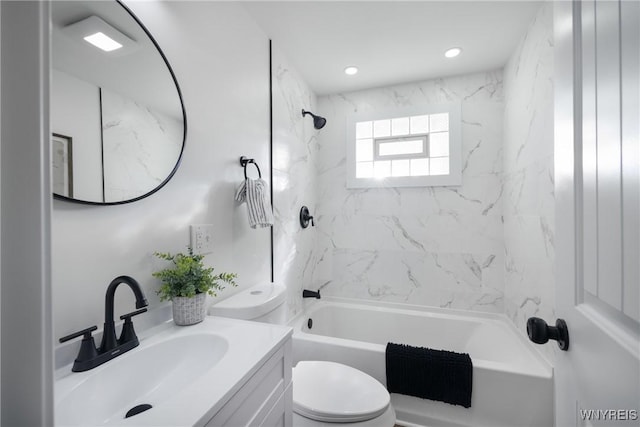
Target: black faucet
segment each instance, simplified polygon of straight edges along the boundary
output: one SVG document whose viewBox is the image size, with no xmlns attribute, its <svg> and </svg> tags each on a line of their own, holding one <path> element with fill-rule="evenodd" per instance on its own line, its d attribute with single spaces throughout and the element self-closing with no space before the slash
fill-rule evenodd
<svg viewBox="0 0 640 427">
<path fill-rule="evenodd" d="M 126 283 L 134 293 L 136 300 L 135 308 L 138 309 L 148 306 L 148 303 L 143 292 L 138 282 L 134 279 L 128 276 L 119 276 L 110 283 L 107 289 L 105 299 L 105 319 L 102 340 L 100 350 L 103 353 L 117 347 L 118 343 L 116 339 L 114 317 L 114 304 L 115 292 L 117 288 L 121 283 Z"/>
<path fill-rule="evenodd" d="M 314 298 L 319 299 L 321 298 L 320 294 L 320 290 L 316 291 L 313 291 L 305 289 L 303 291 L 303 298 Z"/>
<path fill-rule="evenodd" d="M 146 307 L 148 303 L 137 281 L 129 276 L 119 276 L 110 283 L 106 291 L 105 314 L 105 320 L 102 341 L 100 348 L 96 348 L 94 339 L 90 334 L 97 329 L 97 325 L 61 338 L 60 343 L 82 336 L 83 338 L 78 355 L 75 360 L 71 371 L 80 372 L 92 369 L 134 348 L 139 345 L 139 341 L 135 333 L 131 319 L 132 317 L 147 311 Z M 136 298 L 136 311 L 120 316 L 120 319 L 124 321 L 120 338 L 116 339 L 114 318 L 114 300 L 116 288 L 122 283 L 127 284 L 132 290 Z"/>
</svg>

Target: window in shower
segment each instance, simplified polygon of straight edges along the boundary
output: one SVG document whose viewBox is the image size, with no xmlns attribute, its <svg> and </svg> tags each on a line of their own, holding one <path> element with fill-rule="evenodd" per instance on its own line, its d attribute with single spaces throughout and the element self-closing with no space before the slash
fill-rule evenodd
<svg viewBox="0 0 640 427">
<path fill-rule="evenodd" d="M 384 187 L 441 186 L 461 185 L 460 159 L 461 155 L 460 128 L 460 104 L 448 104 L 446 105 L 433 105 L 421 108 L 400 108 L 381 112 L 356 114 L 349 118 L 347 152 L 348 165 L 347 188 Z"/>
</svg>

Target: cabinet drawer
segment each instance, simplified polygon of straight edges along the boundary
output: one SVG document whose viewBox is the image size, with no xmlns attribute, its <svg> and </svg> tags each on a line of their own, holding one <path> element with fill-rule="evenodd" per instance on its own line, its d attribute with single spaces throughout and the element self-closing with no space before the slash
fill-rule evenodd
<svg viewBox="0 0 640 427">
<path fill-rule="evenodd" d="M 271 410 L 260 425 L 260 427 L 292 427 L 292 397 L 293 387 L 290 382 L 284 393 L 280 397 Z"/>
<path fill-rule="evenodd" d="M 288 340 L 276 353 L 263 364 L 260 368 L 221 409 L 206 425 L 206 427 L 214 427 L 231 426 L 235 427 L 246 426 L 257 426 L 261 424 L 284 393 L 291 380 L 291 340 Z"/>
</svg>

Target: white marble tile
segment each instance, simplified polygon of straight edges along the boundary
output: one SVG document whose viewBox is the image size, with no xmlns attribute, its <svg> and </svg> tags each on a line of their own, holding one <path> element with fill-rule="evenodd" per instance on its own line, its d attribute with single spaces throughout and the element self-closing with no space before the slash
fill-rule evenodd
<svg viewBox="0 0 640 427">
<path fill-rule="evenodd" d="M 318 191 L 319 198 L 318 213 L 325 215 L 357 215 L 363 213 L 368 213 L 380 215 L 401 215 L 408 212 L 418 212 L 430 214 L 465 213 L 479 216 L 494 215 L 501 215 L 502 207 L 502 199 L 504 190 L 500 173 L 490 173 L 474 176 L 463 175 L 463 185 L 459 187 L 389 188 L 345 189 L 345 174 L 341 173 L 331 176 L 321 175 Z"/>
<path fill-rule="evenodd" d="M 553 323 L 555 317 L 555 219 L 553 137 L 553 55 L 552 4 L 545 4 L 541 8 L 504 70 L 505 107 L 504 130 L 504 191 L 503 198 L 505 261 L 504 289 L 505 295 L 505 312 L 522 333 L 526 333 L 526 322 L 529 317 L 536 316 Z M 553 361 L 554 354 L 552 346 L 547 345 L 537 347 Z"/>
<path fill-rule="evenodd" d="M 467 308 L 497 312 L 502 311 L 502 293 L 494 289 L 485 289 L 482 284 L 484 273 L 491 268 L 495 256 L 490 254 L 451 254 L 429 253 L 424 254 L 396 251 L 366 251 L 338 249 L 333 252 L 333 267 L 335 279 L 323 285 L 323 295 L 335 295 L 369 299 L 446 307 Z M 432 295 L 437 295 L 437 300 L 428 300 Z"/>
<path fill-rule="evenodd" d="M 526 322 L 528 318 L 534 316 L 542 318 L 552 324 L 555 320 L 555 272 L 554 265 L 537 259 L 525 258 L 514 258 L 507 255 L 506 259 L 505 282 L 505 313 L 515 324 L 516 328 L 526 335 Z M 552 347 L 544 345 L 537 348 L 553 360 Z"/>
<path fill-rule="evenodd" d="M 505 216 L 504 221 L 504 231 L 505 253 L 513 258 L 522 258 L 535 259 L 548 264 L 553 264 L 555 257 L 554 224 L 548 222 L 544 217 L 532 215 L 530 216 Z"/>
<path fill-rule="evenodd" d="M 368 214 L 325 216 L 320 218 L 320 229 L 329 233 L 333 245 L 340 248 L 383 250 L 399 250 L 415 252 L 438 252 L 447 253 L 474 252 L 487 252 L 498 253 L 503 251 L 502 220 L 500 216 L 482 216 L 453 212 L 439 214 L 404 214 L 400 216 L 392 215 L 374 215 Z"/>
<path fill-rule="evenodd" d="M 313 282 L 323 284 L 331 294 L 423 304 L 499 312 L 503 306 L 503 278 L 501 273 L 503 256 L 502 219 L 502 136 L 503 96 L 501 71 L 454 77 L 319 98 L 318 107 L 327 118 L 330 125 L 319 135 L 318 174 L 319 250 L 323 251 L 322 261 Z M 350 113 L 400 106 L 410 106 L 457 101 L 462 104 L 462 138 L 463 184 L 457 187 L 390 188 L 346 189 L 346 116 Z"/>
<path fill-rule="evenodd" d="M 317 185 L 315 160 L 318 150 L 317 131 L 313 127 L 310 117 L 302 118 L 301 109 L 315 111 L 315 97 L 304 81 L 290 65 L 282 52 L 274 45 L 272 60 L 273 66 L 273 199 L 275 224 L 273 229 L 274 243 L 274 280 L 285 285 L 287 289 L 287 300 L 289 315 L 292 316 L 302 310 L 302 290 L 304 286 L 310 286 L 312 278 L 319 263 L 316 253 L 317 228 L 313 227 L 302 229 L 299 222 L 299 211 L 303 205 L 308 206 L 312 213 L 316 215 Z"/>
<path fill-rule="evenodd" d="M 462 168 L 463 176 L 467 178 L 476 177 L 490 174 L 499 176 L 502 171 L 502 151 L 503 103 L 494 102 L 479 106 L 475 103 L 463 103 L 462 116 Z"/>
<path fill-rule="evenodd" d="M 537 160 L 553 157 L 553 104 L 548 101 L 553 99 L 553 25 L 552 8 L 550 4 L 543 6 L 530 26 L 527 33 L 504 68 L 505 110 L 505 143 L 504 148 L 505 172 L 518 170 Z"/>
</svg>

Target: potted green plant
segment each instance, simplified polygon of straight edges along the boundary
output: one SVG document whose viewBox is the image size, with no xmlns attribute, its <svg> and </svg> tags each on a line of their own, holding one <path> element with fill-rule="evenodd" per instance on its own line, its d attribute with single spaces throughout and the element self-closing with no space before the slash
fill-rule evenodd
<svg viewBox="0 0 640 427">
<path fill-rule="evenodd" d="M 177 254 L 155 252 L 154 255 L 161 259 L 172 262 L 171 266 L 151 274 L 163 283 L 157 293 L 162 301 L 172 300 L 174 322 L 179 325 L 189 325 L 201 322 L 204 318 L 206 294 L 216 297 L 216 291 L 224 290 L 224 283 L 236 286 L 234 279 L 238 276 L 234 273 L 225 273 L 213 274 L 214 268 L 205 266 L 203 262 L 204 255 L 194 254 L 192 248 L 188 246 L 188 253 L 175 253 Z"/>
</svg>

